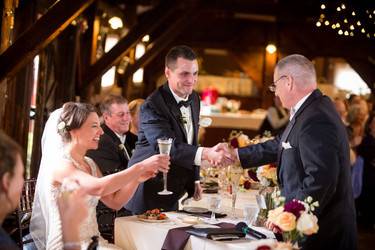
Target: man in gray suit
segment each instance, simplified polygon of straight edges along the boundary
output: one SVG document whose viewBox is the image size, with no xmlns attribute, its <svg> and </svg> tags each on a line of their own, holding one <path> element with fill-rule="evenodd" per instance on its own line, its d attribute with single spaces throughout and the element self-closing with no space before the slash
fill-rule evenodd
<svg viewBox="0 0 375 250">
<path fill-rule="evenodd" d="M 278 164 L 278 180 L 282 195 L 289 201 L 293 199 L 303 200 L 309 196 L 318 201 L 320 205 L 316 212 L 318 219 L 319 230 L 317 234 L 307 237 L 300 245 L 304 249 L 346 249 L 351 250 L 356 249 L 356 230 L 355 211 L 351 186 L 348 137 L 345 128 L 331 100 L 317 89 L 316 75 L 313 63 L 304 56 L 295 54 L 285 57 L 278 62 L 274 74 L 274 83 L 269 87 L 280 99 L 284 107 L 290 110 L 290 122 L 282 134 L 273 140 L 239 149 L 234 152 L 241 163 L 243 167 L 258 166 L 274 162 Z"/>
</svg>

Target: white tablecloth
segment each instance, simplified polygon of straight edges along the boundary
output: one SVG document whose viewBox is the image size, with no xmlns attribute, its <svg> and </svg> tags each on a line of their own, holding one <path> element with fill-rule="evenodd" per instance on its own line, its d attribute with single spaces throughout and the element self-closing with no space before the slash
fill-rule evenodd
<svg viewBox="0 0 375 250">
<path fill-rule="evenodd" d="M 181 219 L 190 215 L 183 213 L 170 212 L 166 214 L 170 219 L 169 221 L 161 223 L 153 223 L 140 221 L 136 216 L 116 218 L 115 223 L 115 244 L 120 247 L 127 250 L 146 250 L 161 249 L 169 229 L 189 226 L 189 224 L 183 223 Z M 260 244 L 264 244 L 264 241 L 257 241 L 247 237 L 244 239 L 232 241 L 214 241 L 194 236 L 190 236 L 185 248 L 186 249 L 202 250 L 233 249 L 255 249 Z M 240 192 L 239 195 L 236 207 L 238 207 L 236 213 L 239 219 L 233 220 L 227 217 L 219 220 L 219 222 L 228 222 L 236 224 L 243 219 L 242 214 L 242 208 L 246 204 L 255 202 L 254 192 Z M 191 202 L 188 206 L 194 206 L 198 205 L 202 207 L 207 207 L 206 202 L 210 195 L 205 194 L 202 200 L 198 202 Z M 219 211 L 228 213 L 231 209 L 225 205 L 230 205 L 230 201 L 229 197 L 224 197 L 222 209 Z M 270 237 L 274 235 L 269 231 L 263 228 L 255 228 L 255 229 L 264 233 Z M 265 240 L 269 242 L 273 240 Z"/>
</svg>

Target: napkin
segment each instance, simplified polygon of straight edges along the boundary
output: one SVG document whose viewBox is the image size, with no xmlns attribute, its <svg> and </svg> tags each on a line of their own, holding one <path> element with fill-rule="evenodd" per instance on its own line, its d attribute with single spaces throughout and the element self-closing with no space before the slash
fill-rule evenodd
<svg viewBox="0 0 375 250">
<path fill-rule="evenodd" d="M 182 227 L 174 228 L 169 230 L 163 244 L 162 249 L 163 250 L 183 250 L 190 236 L 190 235 L 185 231 L 195 229 L 191 226 L 187 226 L 189 227 Z M 235 228 L 235 225 L 230 223 L 220 223 L 216 225 L 222 228 Z"/>
</svg>

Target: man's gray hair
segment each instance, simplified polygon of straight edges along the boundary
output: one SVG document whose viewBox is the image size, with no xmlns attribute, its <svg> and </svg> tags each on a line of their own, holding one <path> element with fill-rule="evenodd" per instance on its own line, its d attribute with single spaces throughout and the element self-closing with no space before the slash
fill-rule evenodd
<svg viewBox="0 0 375 250">
<path fill-rule="evenodd" d="M 299 54 L 293 54 L 283 58 L 277 63 L 276 67 L 279 73 L 279 76 L 285 74 L 289 74 L 294 77 L 296 84 L 301 88 L 307 88 L 312 86 L 316 86 L 317 81 L 316 78 L 316 73 L 314 65 L 311 61 L 304 56 Z"/>
<path fill-rule="evenodd" d="M 111 110 L 110 109 L 112 104 L 127 104 L 128 102 L 125 98 L 119 95 L 115 95 L 111 94 L 105 98 L 103 102 L 101 102 L 100 106 L 100 110 L 102 114 L 106 113 L 110 114 L 111 112 Z"/>
</svg>

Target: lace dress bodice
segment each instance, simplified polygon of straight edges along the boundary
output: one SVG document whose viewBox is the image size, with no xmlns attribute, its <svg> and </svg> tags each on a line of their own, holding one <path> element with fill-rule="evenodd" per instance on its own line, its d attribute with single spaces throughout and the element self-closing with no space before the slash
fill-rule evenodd
<svg viewBox="0 0 375 250">
<path fill-rule="evenodd" d="M 80 229 L 81 249 L 87 249 L 88 245 L 92 242 L 92 236 L 99 236 L 99 244 L 97 249 L 102 250 L 106 250 L 106 249 L 110 250 L 121 249 L 121 248 L 109 243 L 103 238 L 100 235 L 98 228 L 96 213 L 96 208 L 100 197 L 96 196 L 87 196 L 88 211 L 88 215 L 86 219 L 82 223 Z M 90 166 L 91 170 L 91 175 L 98 177 L 97 176 L 97 167 L 95 163 L 91 158 L 85 157 L 86 163 Z M 55 201 L 59 193 L 59 188 L 52 186 L 52 196 Z M 75 165 L 78 169 L 82 170 L 76 163 L 72 161 L 73 165 Z"/>
</svg>

